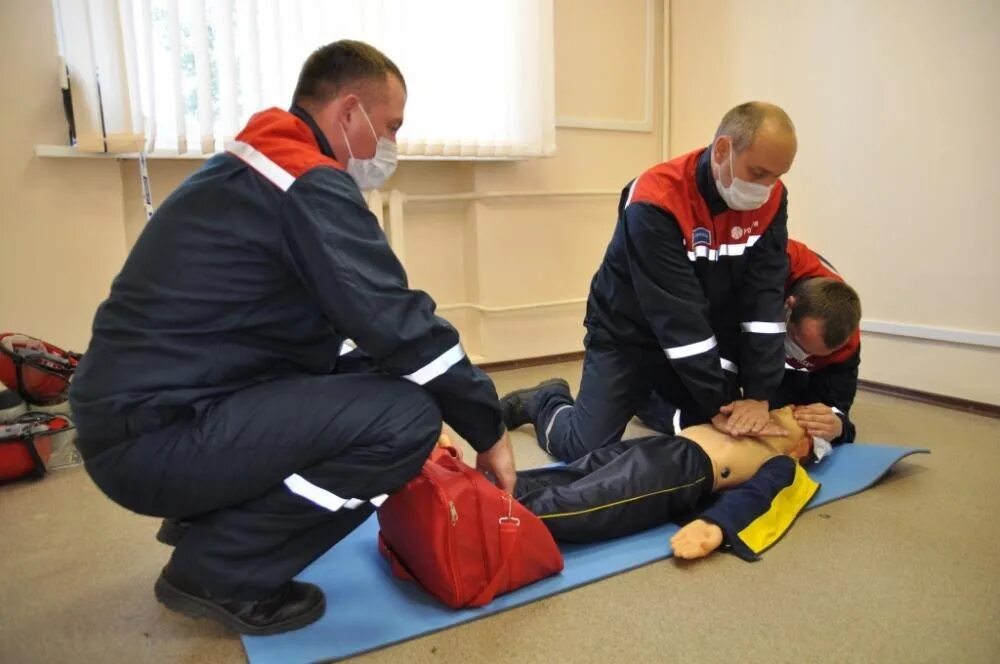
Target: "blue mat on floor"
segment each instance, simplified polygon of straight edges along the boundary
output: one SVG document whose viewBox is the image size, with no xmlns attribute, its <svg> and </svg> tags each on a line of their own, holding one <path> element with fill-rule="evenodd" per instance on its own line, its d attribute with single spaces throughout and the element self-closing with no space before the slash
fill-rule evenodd
<svg viewBox="0 0 1000 664">
<path fill-rule="evenodd" d="M 374 516 L 305 570 L 298 578 L 320 585 L 327 595 L 327 613 L 317 622 L 300 630 L 268 637 L 243 637 L 243 644 L 251 664 L 289 664 L 336 660 L 379 648 L 503 611 L 671 556 L 668 539 L 679 527 L 671 524 L 628 537 L 599 544 L 562 546 L 566 566 L 563 573 L 495 599 L 488 607 L 455 611 L 442 605 L 411 583 L 395 579 L 376 549 L 378 521 Z M 924 449 L 855 443 L 837 448 L 834 454 L 809 470 L 812 477 L 822 485 L 807 508 L 812 508 L 863 491 L 878 481 L 897 461 L 910 454 L 929 451 Z"/>
</svg>

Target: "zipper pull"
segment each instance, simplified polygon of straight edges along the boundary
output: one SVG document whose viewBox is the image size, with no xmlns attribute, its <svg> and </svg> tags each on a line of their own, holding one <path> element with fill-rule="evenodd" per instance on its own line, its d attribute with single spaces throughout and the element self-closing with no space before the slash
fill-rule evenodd
<svg viewBox="0 0 1000 664">
<path fill-rule="evenodd" d="M 449 501 L 448 506 L 449 504 L 449 508 L 451 519 L 451 523 L 453 526 L 457 523 L 458 517 L 458 512 L 456 507 L 453 501 Z"/>
</svg>

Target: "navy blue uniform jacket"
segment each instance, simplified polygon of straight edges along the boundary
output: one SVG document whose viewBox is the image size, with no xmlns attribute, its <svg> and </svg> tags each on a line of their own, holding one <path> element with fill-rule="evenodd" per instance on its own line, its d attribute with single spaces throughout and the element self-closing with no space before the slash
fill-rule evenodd
<svg viewBox="0 0 1000 664">
<path fill-rule="evenodd" d="M 500 410 L 493 382 L 467 360 L 455 328 L 435 314 L 435 303 L 426 293 L 408 288 L 406 275 L 359 190 L 306 113 L 272 109 L 256 114 L 225 153 L 211 159 L 166 199 L 146 226 L 95 317 L 92 340 L 71 386 L 71 401 L 81 438 L 115 443 L 159 427 L 218 398 L 254 384 L 294 375 L 335 373 L 342 346 L 348 338 L 375 360 L 382 371 L 413 381 L 433 395 L 446 421 L 478 450 L 488 449 L 503 433 Z"/>
</svg>

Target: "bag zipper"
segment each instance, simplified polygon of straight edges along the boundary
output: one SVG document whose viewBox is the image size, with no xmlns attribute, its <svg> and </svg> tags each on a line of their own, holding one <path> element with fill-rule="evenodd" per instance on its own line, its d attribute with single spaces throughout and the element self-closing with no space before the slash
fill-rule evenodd
<svg viewBox="0 0 1000 664">
<path fill-rule="evenodd" d="M 479 535 L 479 543 L 482 556 L 482 561 L 484 573 L 484 577 L 488 582 L 492 577 L 492 571 L 490 568 L 486 533 L 483 527 L 482 518 L 484 514 L 484 509 L 478 489 L 477 482 L 478 478 L 467 473 L 463 473 L 464 478 L 468 481 L 472 494 L 477 505 L 477 511 L 480 517 L 478 521 L 477 528 Z M 481 481 L 487 481 L 484 477 Z"/>
<path fill-rule="evenodd" d="M 463 595 L 463 587 L 461 575 L 458 571 L 459 570 L 458 557 L 456 552 L 454 539 L 456 536 L 453 532 L 450 536 L 446 536 L 446 546 L 448 550 L 449 560 L 449 575 L 454 582 L 454 586 L 456 597 L 461 598 Z M 456 526 L 458 518 L 458 511 L 453 501 L 448 498 L 446 493 L 438 482 L 437 478 L 429 477 L 430 483 L 441 500 L 448 505 L 449 514 L 452 528 Z"/>
</svg>

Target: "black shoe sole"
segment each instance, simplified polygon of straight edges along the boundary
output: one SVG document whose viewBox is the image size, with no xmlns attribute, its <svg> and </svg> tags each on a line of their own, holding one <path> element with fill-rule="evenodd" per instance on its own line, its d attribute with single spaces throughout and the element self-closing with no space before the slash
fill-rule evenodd
<svg viewBox="0 0 1000 664">
<path fill-rule="evenodd" d="M 252 625 L 241 620 L 209 600 L 186 593 L 173 585 L 161 574 L 153 588 L 157 600 L 167 608 L 193 618 L 208 618 L 220 623 L 228 628 L 241 634 L 260 636 L 271 635 L 299 629 L 314 622 L 324 615 L 326 606 L 325 596 L 317 605 L 306 612 L 284 621 L 264 626 Z"/>
</svg>

